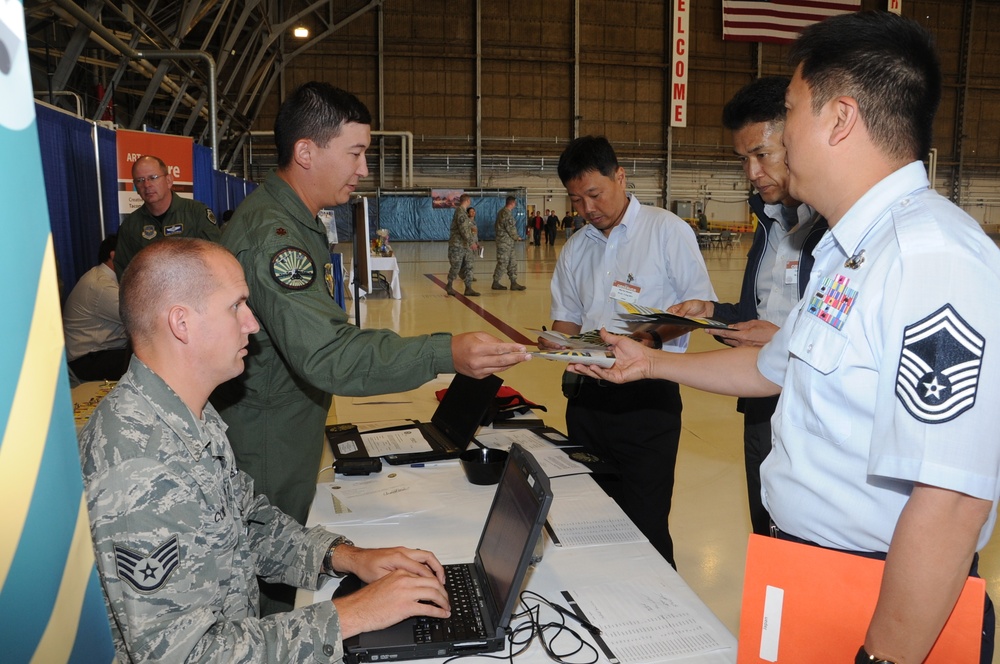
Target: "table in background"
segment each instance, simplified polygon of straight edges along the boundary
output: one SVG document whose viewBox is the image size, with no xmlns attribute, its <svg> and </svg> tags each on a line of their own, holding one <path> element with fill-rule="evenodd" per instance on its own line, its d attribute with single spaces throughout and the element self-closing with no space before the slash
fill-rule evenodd
<svg viewBox="0 0 1000 664">
<path fill-rule="evenodd" d="M 398 261 L 395 256 L 368 256 L 369 271 L 378 272 L 390 272 L 389 285 L 390 296 L 394 299 L 401 299 L 401 292 Z M 353 266 L 345 272 L 345 277 L 348 281 L 348 285 L 346 290 L 349 296 L 353 297 L 353 285 L 350 280 L 353 274 Z M 359 295 L 364 298 L 367 294 L 366 291 L 362 288 Z"/>
</svg>

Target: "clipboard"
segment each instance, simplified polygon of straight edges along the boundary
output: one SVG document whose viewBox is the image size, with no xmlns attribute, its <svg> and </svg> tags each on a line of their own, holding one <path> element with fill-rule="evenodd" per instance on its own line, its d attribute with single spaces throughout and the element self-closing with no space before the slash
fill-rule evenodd
<svg viewBox="0 0 1000 664">
<path fill-rule="evenodd" d="M 758 535 L 751 535 L 748 546 L 737 659 L 738 664 L 822 662 L 851 662 L 864 641 L 880 590 L 884 561 Z M 985 580 L 970 577 L 939 637 L 926 660 L 925 664 L 950 664 L 979 661 L 985 594 Z"/>
</svg>

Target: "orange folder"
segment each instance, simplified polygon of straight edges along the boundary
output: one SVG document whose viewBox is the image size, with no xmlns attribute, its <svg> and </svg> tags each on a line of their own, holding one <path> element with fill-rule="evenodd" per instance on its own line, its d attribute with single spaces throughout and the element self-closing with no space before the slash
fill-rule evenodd
<svg viewBox="0 0 1000 664">
<path fill-rule="evenodd" d="M 879 594 L 884 562 L 812 546 L 751 534 L 748 547 L 738 646 L 738 664 L 777 662 L 783 664 L 800 664 L 804 662 L 852 662 L 864 639 Z M 948 621 L 925 662 L 929 664 L 979 663 L 985 589 L 985 582 L 978 578 L 969 578 Z"/>
</svg>

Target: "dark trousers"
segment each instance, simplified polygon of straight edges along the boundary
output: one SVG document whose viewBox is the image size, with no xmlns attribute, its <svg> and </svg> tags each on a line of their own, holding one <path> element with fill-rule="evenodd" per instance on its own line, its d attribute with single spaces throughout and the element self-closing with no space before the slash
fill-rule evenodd
<svg viewBox="0 0 1000 664">
<path fill-rule="evenodd" d="M 123 348 L 93 352 L 76 359 L 68 363 L 74 374 L 80 381 L 94 381 L 101 380 L 118 381 L 127 370 L 132 353 L 131 348 Z"/>
<path fill-rule="evenodd" d="M 621 385 L 600 382 L 588 378 L 579 383 L 578 393 L 568 399 L 566 417 L 569 439 L 574 444 L 580 444 L 610 466 L 614 472 L 613 481 L 601 483 L 605 489 L 668 562 L 674 567 L 673 546 L 668 524 L 681 426 L 682 404 L 678 384 L 667 381 L 647 380 Z"/>
<path fill-rule="evenodd" d="M 773 397 L 740 399 L 740 404 L 744 417 L 744 452 L 749 508 L 752 530 L 756 535 L 770 535 L 770 516 L 762 504 L 760 466 L 771 450 L 772 445 L 771 418 L 777 405 L 778 397 Z"/>
<path fill-rule="evenodd" d="M 996 622 L 995 608 L 987 592 L 985 598 L 980 660 L 980 664 L 992 664 L 994 649 Z M 775 526 L 771 534 L 778 539 L 795 542 L 812 546 L 820 546 L 812 542 L 802 539 L 779 530 Z M 872 559 L 885 560 L 887 555 L 883 552 L 866 552 L 844 551 L 837 549 L 830 549 Z M 975 553 L 970 571 L 970 577 L 979 578 L 978 569 L 979 554 Z"/>
</svg>

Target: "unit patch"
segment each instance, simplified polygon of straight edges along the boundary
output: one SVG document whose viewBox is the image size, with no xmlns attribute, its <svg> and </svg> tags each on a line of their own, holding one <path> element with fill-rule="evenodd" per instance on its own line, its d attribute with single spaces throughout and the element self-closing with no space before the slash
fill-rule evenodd
<svg viewBox="0 0 1000 664">
<path fill-rule="evenodd" d="M 206 208 L 206 216 L 208 221 L 212 224 L 218 226 L 218 221 L 216 217 L 211 209 Z"/>
<path fill-rule="evenodd" d="M 985 339 L 966 323 L 949 304 L 924 319 L 905 328 L 896 385 L 897 397 L 910 414 L 918 420 L 930 424 L 946 422 L 957 417 L 974 405 L 982 363 Z"/>
<path fill-rule="evenodd" d="M 271 266 L 272 276 L 281 286 L 293 290 L 302 290 L 308 288 L 314 281 L 316 277 L 316 268 L 312 259 L 304 250 L 294 247 L 287 247 L 277 252 L 271 259 Z"/>
<path fill-rule="evenodd" d="M 146 240 L 150 240 L 156 237 L 157 231 L 155 226 L 151 224 L 143 225 L 142 234 L 142 238 Z"/>
<path fill-rule="evenodd" d="M 176 535 L 148 555 L 142 554 L 116 544 L 114 547 L 116 566 L 118 578 L 124 581 L 136 591 L 143 594 L 151 594 L 162 588 L 168 577 L 179 564 L 179 548 Z"/>
</svg>

